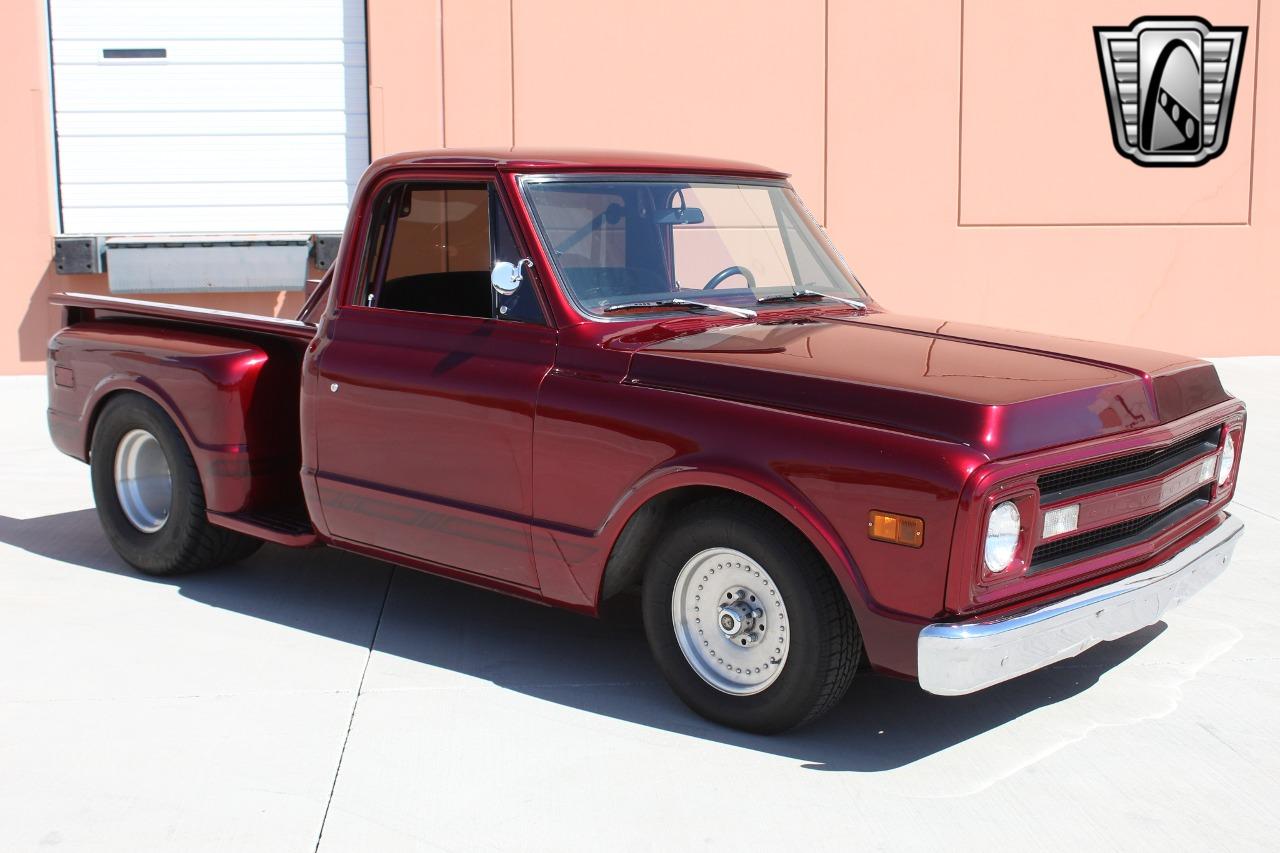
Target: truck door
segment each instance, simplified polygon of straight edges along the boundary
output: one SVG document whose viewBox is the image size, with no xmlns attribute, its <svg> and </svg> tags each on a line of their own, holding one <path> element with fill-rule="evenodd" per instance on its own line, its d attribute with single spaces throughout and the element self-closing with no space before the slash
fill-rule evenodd
<svg viewBox="0 0 1280 853">
<path fill-rule="evenodd" d="M 538 388 L 554 362 L 556 334 L 547 324 L 529 276 L 513 297 L 499 297 L 489 283 L 494 260 L 518 261 L 521 255 L 492 181 L 414 180 L 387 185 L 375 198 L 359 270 L 321 336 L 314 357 L 318 382 L 314 391 L 315 488 L 330 534 L 340 539 L 525 586 L 537 587 L 530 545 L 533 416 Z"/>
</svg>

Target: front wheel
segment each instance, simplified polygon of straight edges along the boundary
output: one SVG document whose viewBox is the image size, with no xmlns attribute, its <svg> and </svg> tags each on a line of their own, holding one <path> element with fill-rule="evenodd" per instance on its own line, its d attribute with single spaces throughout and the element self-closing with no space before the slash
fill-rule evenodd
<svg viewBox="0 0 1280 853">
<path fill-rule="evenodd" d="M 162 409 L 144 396 L 130 393 L 110 399 L 97 420 L 92 441 L 90 459 L 92 485 L 100 522 L 111 545 L 126 562 L 143 572 L 155 575 L 173 575 L 207 568 L 247 557 L 262 544 L 260 540 L 212 525 L 207 519 L 204 492 L 194 460 L 180 432 Z"/>
<path fill-rule="evenodd" d="M 681 514 L 683 518 L 656 549 L 645 576 L 643 603 L 646 634 L 660 669 L 677 694 L 698 713 L 714 721 L 750 732 L 775 733 L 809 722 L 832 708 L 847 692 L 861 656 L 861 638 L 846 598 L 823 560 L 795 530 L 768 509 L 733 497 L 704 499 Z"/>
</svg>

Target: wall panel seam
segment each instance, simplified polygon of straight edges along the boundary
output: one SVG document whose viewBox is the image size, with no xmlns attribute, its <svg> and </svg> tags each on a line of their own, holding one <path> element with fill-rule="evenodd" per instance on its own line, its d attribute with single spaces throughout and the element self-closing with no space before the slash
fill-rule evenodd
<svg viewBox="0 0 1280 853">
<path fill-rule="evenodd" d="M 516 144 L 516 68 L 515 49 L 516 35 L 514 22 L 515 8 L 515 0 L 508 0 L 509 59 L 510 77 L 510 109 L 511 145 L 514 150 Z"/>
<path fill-rule="evenodd" d="M 444 21 L 444 0 L 437 0 L 439 41 L 440 87 L 441 106 L 440 110 L 441 126 L 441 147 L 448 148 L 447 129 L 446 84 L 445 79 L 446 69 Z"/>
<path fill-rule="evenodd" d="M 823 126 L 822 187 L 823 191 L 822 224 L 824 228 L 828 226 L 829 218 L 829 194 L 830 190 L 829 177 L 829 149 L 830 87 L 830 5 L 829 0 L 824 0 L 824 69 L 823 92 Z"/>
<path fill-rule="evenodd" d="M 965 5 L 964 0 L 959 0 L 959 59 L 958 82 L 957 117 L 957 161 L 956 184 L 956 226 L 964 227 L 962 211 L 963 151 L 963 113 L 964 77 L 964 39 Z"/>
</svg>

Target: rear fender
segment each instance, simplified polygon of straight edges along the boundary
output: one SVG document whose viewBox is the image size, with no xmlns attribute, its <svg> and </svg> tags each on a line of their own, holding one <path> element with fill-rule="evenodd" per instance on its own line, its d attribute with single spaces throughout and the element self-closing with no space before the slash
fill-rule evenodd
<svg viewBox="0 0 1280 853">
<path fill-rule="evenodd" d="M 57 367 L 69 368 L 74 379 L 72 389 L 50 382 L 50 421 L 56 444 L 65 452 L 87 460 L 95 423 L 107 401 L 121 393 L 138 393 L 165 410 L 187 442 L 204 484 L 207 507 L 214 512 L 240 513 L 297 492 L 297 443 L 287 439 L 297 434 L 297 376 L 287 363 L 267 372 L 269 353 L 257 344 L 196 332 L 120 323 L 82 323 L 58 333 L 50 344 L 51 376 Z M 292 391 L 287 375 L 293 372 Z"/>
</svg>

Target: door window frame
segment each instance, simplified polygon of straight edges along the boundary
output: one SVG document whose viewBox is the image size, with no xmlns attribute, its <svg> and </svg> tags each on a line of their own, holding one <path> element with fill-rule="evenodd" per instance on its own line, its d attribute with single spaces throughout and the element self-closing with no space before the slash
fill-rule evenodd
<svg viewBox="0 0 1280 853">
<path fill-rule="evenodd" d="M 538 284 L 538 277 L 526 271 L 522 287 L 532 287 L 542 318 L 538 322 L 503 317 L 496 311 L 496 300 L 490 318 L 461 315 L 413 311 L 364 305 L 359 300 L 364 286 L 365 268 L 369 261 L 368 254 L 375 240 L 374 232 L 378 224 L 376 204 L 383 194 L 395 185 L 436 185 L 444 187 L 475 187 L 482 184 L 487 188 L 489 201 L 489 235 L 491 264 L 495 259 L 495 219 L 500 210 L 520 257 L 511 259 L 513 263 L 530 256 L 529 244 L 499 176 L 493 172 L 396 170 L 387 173 L 361 194 L 359 213 L 349 225 L 359 236 L 359 242 L 349 259 L 344 259 L 341 286 L 334 303 L 336 312 L 393 314 L 438 319 L 444 318 L 477 322 L 496 321 L 525 326 L 552 326 L 548 303 Z M 381 251 L 374 277 L 380 289 L 389 259 L 389 249 L 396 228 L 388 226 L 380 237 Z"/>
</svg>

